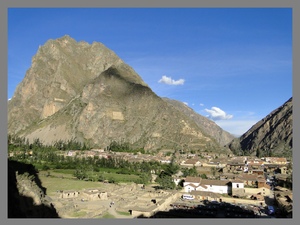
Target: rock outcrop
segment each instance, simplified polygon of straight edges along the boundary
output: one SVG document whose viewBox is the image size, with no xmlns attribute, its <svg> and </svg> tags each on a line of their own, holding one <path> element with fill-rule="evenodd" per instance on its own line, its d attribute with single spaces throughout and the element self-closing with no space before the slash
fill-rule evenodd
<svg viewBox="0 0 300 225">
<path fill-rule="evenodd" d="M 14 161 L 8 160 L 8 218 L 59 218 L 58 214 L 51 202 L 51 199 L 45 194 L 45 190 L 42 186 L 37 173 L 35 169 L 32 165 Z"/>
</svg>

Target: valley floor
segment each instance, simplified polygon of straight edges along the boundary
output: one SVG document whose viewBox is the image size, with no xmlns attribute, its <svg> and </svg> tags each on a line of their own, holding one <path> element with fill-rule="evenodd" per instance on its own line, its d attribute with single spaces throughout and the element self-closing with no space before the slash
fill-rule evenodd
<svg viewBox="0 0 300 225">
<path fill-rule="evenodd" d="M 80 188 L 79 192 L 92 188 L 108 193 L 107 199 L 92 200 L 84 199 L 81 194 L 73 198 L 61 198 L 58 190 L 47 193 L 61 218 L 129 218 L 150 217 L 155 212 L 158 217 L 163 216 L 167 217 L 172 215 L 176 209 L 175 204 L 184 206 L 185 210 L 189 210 L 185 216 L 189 219 L 189 213 L 193 213 L 193 210 L 201 204 L 203 208 L 201 214 L 194 213 L 191 217 L 197 216 L 197 218 L 222 218 L 243 217 L 242 214 L 234 213 L 234 211 L 228 213 L 227 211 L 218 210 L 218 215 L 214 214 L 214 208 L 212 208 L 208 205 L 204 205 L 203 201 L 195 200 L 187 201 L 180 198 L 183 193 L 179 192 L 155 191 L 154 186 L 148 185 L 143 189 L 139 186 L 135 184 L 113 184 L 98 182 L 87 182 L 78 180 L 73 185 L 77 182 L 82 182 L 86 184 L 85 188 Z M 254 211 L 253 217 L 264 218 L 272 218 L 264 212 L 266 211 L 255 211 L 253 205 L 253 201 L 249 201 L 249 204 L 239 203 L 239 199 L 228 199 L 228 202 L 222 204 L 228 204 L 233 207 L 245 207 L 252 208 Z M 69 179 L 61 179 L 61 183 L 57 183 L 57 178 L 51 178 L 43 176 L 42 175 L 41 180 L 44 185 L 52 181 L 56 182 L 58 188 L 63 186 L 63 183 L 67 183 Z M 273 202 L 266 202 L 267 205 L 272 205 Z M 272 196 L 270 195 L 269 201 L 270 201 Z M 164 213 L 167 215 L 162 215 Z"/>
</svg>

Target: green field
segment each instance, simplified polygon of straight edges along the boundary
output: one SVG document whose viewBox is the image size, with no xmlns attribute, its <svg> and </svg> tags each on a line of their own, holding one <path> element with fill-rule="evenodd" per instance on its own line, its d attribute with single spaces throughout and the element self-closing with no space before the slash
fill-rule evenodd
<svg viewBox="0 0 300 225">
<path fill-rule="evenodd" d="M 105 180 L 110 180 L 112 179 L 116 182 L 114 183 L 127 182 L 134 182 L 138 180 L 139 178 L 139 176 L 131 174 L 121 174 L 111 173 L 107 173 L 103 172 L 105 173 L 98 173 L 99 176 L 101 174 Z"/>
<path fill-rule="evenodd" d="M 55 195 L 57 190 L 79 190 L 91 188 L 100 188 L 103 184 L 100 182 L 83 181 L 79 180 L 64 179 L 56 177 L 52 177 L 40 176 L 40 179 L 42 183 L 42 186 L 46 188 L 46 194 L 50 196 L 53 195 Z"/>
<path fill-rule="evenodd" d="M 50 175 L 52 177 L 64 178 L 71 179 L 77 179 L 72 175 L 74 174 L 74 170 L 64 169 L 53 169 L 55 170 L 44 171 L 40 171 L 40 173 L 42 176 L 45 175 Z"/>
<path fill-rule="evenodd" d="M 46 194 L 50 196 L 56 193 L 57 190 L 79 190 L 91 188 L 100 188 L 103 184 L 102 182 L 98 182 L 79 180 L 73 176 L 74 170 L 62 169 L 57 169 L 53 170 L 45 171 L 40 171 L 39 176 L 43 186 L 48 190 Z M 109 172 L 110 173 L 105 172 L 88 172 L 89 176 L 96 178 L 101 174 L 104 179 L 109 181 L 113 180 L 116 183 L 136 182 L 140 177 L 136 175 L 120 174 Z"/>
<path fill-rule="evenodd" d="M 100 175 L 101 175 L 103 179 L 108 180 L 113 179 L 116 183 L 123 182 L 134 182 L 138 180 L 139 176 L 138 175 L 130 174 L 124 174 L 116 173 L 120 170 L 118 169 L 114 169 L 104 168 L 106 169 L 101 169 L 100 172 L 90 171 L 87 172 L 89 178 L 93 178 L 93 180 L 97 181 Z M 73 169 L 54 169 L 52 170 L 44 171 L 40 171 L 41 176 L 42 175 L 49 175 L 53 177 L 57 177 L 62 178 L 60 177 L 66 178 L 75 179 L 74 174 L 75 170 Z"/>
<path fill-rule="evenodd" d="M 131 214 L 128 212 L 115 211 L 118 213 L 118 214 L 126 216 L 130 216 Z"/>
</svg>

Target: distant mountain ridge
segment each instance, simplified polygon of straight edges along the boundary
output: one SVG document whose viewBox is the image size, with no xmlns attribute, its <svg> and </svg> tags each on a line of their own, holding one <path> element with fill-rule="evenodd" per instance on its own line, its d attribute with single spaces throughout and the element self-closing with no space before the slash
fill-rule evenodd
<svg viewBox="0 0 300 225">
<path fill-rule="evenodd" d="M 227 144 L 234 139 L 234 136 L 228 132 L 220 128 L 216 123 L 209 119 L 197 113 L 192 109 L 183 103 L 176 100 L 174 100 L 167 98 L 163 98 L 163 100 L 164 100 L 186 115 L 194 121 L 195 121 L 198 126 L 207 134 L 213 137 L 219 143 L 223 146 Z"/>
<path fill-rule="evenodd" d="M 32 60 L 32 65 L 23 80 L 18 86 L 12 98 L 8 103 L 8 133 L 24 137 L 32 141 L 38 137 L 44 144 L 50 144 L 56 141 L 75 139 L 81 142 L 90 143 L 103 148 L 109 145 L 112 141 L 123 142 L 128 142 L 136 148 L 154 149 L 165 148 L 187 148 L 202 151 L 209 149 L 217 149 L 227 141 L 228 134 L 219 129 L 216 136 L 212 133 L 210 134 L 193 118 L 172 105 L 155 94 L 133 69 L 122 61 L 115 53 L 100 43 L 95 42 L 91 44 L 84 42 L 77 42 L 68 35 L 54 40 L 50 40 L 40 47 Z M 207 125 L 211 123 L 207 118 Z"/>
<path fill-rule="evenodd" d="M 293 111 L 293 102 L 291 98 L 260 121 L 253 126 L 244 134 L 239 138 L 233 140 L 229 145 L 230 149 L 235 152 L 241 150 L 250 153 L 256 153 L 257 150 L 264 154 L 288 155 L 291 156 L 293 147 L 293 121 L 292 117 Z"/>
</svg>

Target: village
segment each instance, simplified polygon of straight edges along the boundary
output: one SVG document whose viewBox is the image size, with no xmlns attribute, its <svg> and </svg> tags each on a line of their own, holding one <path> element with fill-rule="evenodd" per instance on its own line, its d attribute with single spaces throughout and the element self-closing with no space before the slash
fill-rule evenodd
<svg viewBox="0 0 300 225">
<path fill-rule="evenodd" d="M 99 218 L 107 212 L 116 218 L 171 217 L 186 217 L 209 218 L 213 217 L 226 218 L 292 218 L 293 195 L 292 190 L 292 162 L 282 157 L 268 157 L 258 158 L 254 156 L 235 156 L 231 154 L 210 153 L 206 152 L 199 154 L 182 154 L 169 150 L 160 151 L 157 155 L 143 154 L 137 154 L 122 152 L 110 152 L 99 149 L 94 149 L 87 151 L 67 151 L 66 155 L 72 157 L 97 157 L 101 158 L 120 157 L 131 162 L 140 162 L 154 160 L 164 163 L 170 163 L 173 155 L 181 168 L 196 168 L 198 174 L 205 174 L 205 178 L 198 176 L 183 176 L 182 172 L 178 172 L 173 178 L 175 185 L 182 185 L 182 189 L 170 190 L 156 189 L 155 179 L 157 175 L 152 174 L 152 181 L 149 185 L 130 183 L 113 184 L 103 181 L 99 188 L 78 190 L 58 190 L 54 195 L 50 195 L 55 207 L 63 218 L 73 218 L 69 212 L 84 212 L 84 218 Z"/>
</svg>

